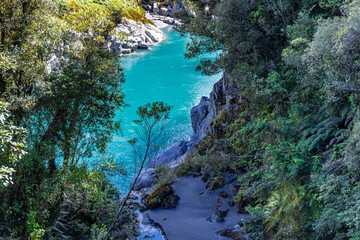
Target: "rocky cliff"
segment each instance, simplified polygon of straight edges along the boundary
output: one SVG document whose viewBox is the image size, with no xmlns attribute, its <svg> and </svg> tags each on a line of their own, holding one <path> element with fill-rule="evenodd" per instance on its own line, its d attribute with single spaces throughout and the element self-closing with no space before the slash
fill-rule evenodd
<svg viewBox="0 0 360 240">
<path fill-rule="evenodd" d="M 163 32 L 155 25 L 150 23 L 143 23 L 128 19 L 124 19 L 122 23 L 118 25 L 115 29 L 116 34 L 111 36 L 111 40 L 107 43 L 107 47 L 111 52 L 122 55 L 131 53 L 139 49 L 148 49 L 150 46 L 162 41 L 165 37 Z"/>
<path fill-rule="evenodd" d="M 109 49 L 112 52 L 121 55 L 129 54 L 134 52 L 139 49 L 147 49 L 151 46 L 164 40 L 165 36 L 161 29 L 162 28 L 170 26 L 176 26 L 181 25 L 181 20 L 175 18 L 171 15 L 167 14 L 162 14 L 158 11 L 153 12 L 151 9 L 146 15 L 146 18 L 151 21 L 145 23 L 128 19 L 124 19 L 122 23 L 118 25 L 115 29 L 115 33 L 107 43 L 105 47 Z"/>
<path fill-rule="evenodd" d="M 193 133 L 189 141 L 181 141 L 177 142 L 148 162 L 135 187 L 144 198 L 145 207 L 142 207 L 143 225 L 147 222 L 156 223 L 160 228 L 164 239 L 180 240 L 185 239 L 232 239 L 241 240 L 248 239 L 243 229 L 243 222 L 248 215 L 241 211 L 235 203 L 236 196 L 240 186 L 237 180 L 237 175 L 233 173 L 222 173 L 218 177 L 209 179 L 205 174 L 195 173 L 191 176 L 183 176 L 178 178 L 172 184 L 158 189 L 152 192 L 150 189 L 157 179 L 156 172 L 156 167 L 162 164 L 166 165 L 171 169 L 175 168 L 182 164 L 192 151 L 198 147 L 207 137 L 220 138 L 223 131 L 217 121 L 225 113 L 233 120 L 235 120 L 244 102 L 239 92 L 238 85 L 225 75 L 213 86 L 209 97 L 202 97 L 199 104 L 191 109 L 191 118 Z M 166 210 L 163 203 L 157 202 L 162 209 L 153 209 L 145 203 L 158 198 L 157 193 L 164 188 L 171 188 L 174 200 L 171 204 L 172 210 Z"/>
<path fill-rule="evenodd" d="M 221 111 L 226 111 L 234 120 L 236 116 L 243 101 L 243 100 L 238 90 L 237 84 L 232 81 L 229 77 L 223 75 L 223 78 L 215 84 L 211 93 L 210 92 L 210 97 L 202 97 L 200 103 L 196 106 L 192 108 L 191 113 L 191 118 L 192 126 L 194 133 L 191 138 L 191 142 L 197 144 L 210 134 L 216 136 L 218 130 L 213 123 L 215 118 L 219 115 Z"/>
<path fill-rule="evenodd" d="M 167 16 L 173 17 L 181 15 L 181 14 L 183 11 L 187 11 L 187 8 L 183 5 L 183 1 L 181 0 L 169 0 L 171 1 L 155 2 L 145 6 L 146 8 L 146 10 L 158 15 Z"/>
<path fill-rule="evenodd" d="M 190 151 L 194 149 L 197 145 L 209 135 L 217 136 L 221 130 L 218 126 L 214 124 L 214 121 L 222 111 L 226 111 L 234 119 L 235 119 L 241 106 L 243 103 L 243 99 L 239 93 L 237 84 L 232 81 L 228 76 L 222 76 L 224 77 L 214 84 L 213 89 L 209 97 L 203 96 L 199 104 L 191 109 L 191 119 L 193 131 L 193 135 L 190 137 L 190 141 L 181 141 L 177 142 L 148 162 L 136 185 L 136 190 L 139 190 L 143 188 L 149 188 L 156 181 L 156 174 L 155 170 L 158 165 L 165 164 L 172 168 L 176 167 L 182 163 L 188 155 Z"/>
</svg>

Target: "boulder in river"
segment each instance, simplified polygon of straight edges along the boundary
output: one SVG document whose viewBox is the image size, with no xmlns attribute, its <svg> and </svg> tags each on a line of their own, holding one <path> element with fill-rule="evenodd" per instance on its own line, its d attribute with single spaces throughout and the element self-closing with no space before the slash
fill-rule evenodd
<svg viewBox="0 0 360 240">
<path fill-rule="evenodd" d="M 140 43 L 138 46 L 139 49 L 148 49 L 149 48 L 148 44 L 144 43 Z"/>
</svg>

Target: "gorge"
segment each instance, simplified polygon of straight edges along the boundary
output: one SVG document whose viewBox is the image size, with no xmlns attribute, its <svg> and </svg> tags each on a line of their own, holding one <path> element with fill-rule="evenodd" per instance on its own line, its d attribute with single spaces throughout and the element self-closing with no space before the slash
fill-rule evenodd
<svg viewBox="0 0 360 240">
<path fill-rule="evenodd" d="M 0 239 L 39 239 L 129 240 L 142 239 L 199 240 L 231 239 L 236 240 L 360 240 L 360 234 L 360 27 L 360 0 L 141 0 L 1 0 L 0 8 Z"/>
<path fill-rule="evenodd" d="M 188 41 L 188 37 L 182 37 L 169 26 L 162 28 L 165 34 L 165 40 L 147 50 L 140 50 L 133 54 L 122 57 L 122 64 L 125 70 L 126 83 L 124 85 L 126 103 L 130 105 L 118 113 L 116 118 L 122 121 L 123 137 L 121 134 L 114 136 L 113 142 L 109 145 L 109 152 L 114 155 L 116 160 L 123 164 L 129 175 L 128 177 L 119 176 L 115 182 L 119 187 L 126 189 L 132 180 L 134 172 L 134 165 L 132 157 L 131 146 L 126 142 L 130 139 L 134 137 L 134 126 L 133 122 L 136 118 L 136 108 L 148 102 L 162 101 L 174 107 L 171 113 L 169 131 L 169 144 L 182 140 L 189 140 L 192 133 L 190 111 L 193 106 L 197 105 L 201 97 L 209 94 L 212 89 L 214 83 L 220 79 L 221 74 L 209 77 L 202 75 L 194 70 L 199 61 L 193 59 L 189 60 L 184 58 L 185 46 Z"/>
</svg>

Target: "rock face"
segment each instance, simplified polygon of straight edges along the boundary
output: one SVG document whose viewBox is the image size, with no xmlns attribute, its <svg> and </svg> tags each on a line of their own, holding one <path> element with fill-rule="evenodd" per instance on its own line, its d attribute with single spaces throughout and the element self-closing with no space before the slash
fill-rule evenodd
<svg viewBox="0 0 360 240">
<path fill-rule="evenodd" d="M 226 221 L 224 219 L 228 213 L 229 212 L 229 208 L 226 208 L 226 210 L 223 206 L 223 202 L 219 201 L 221 200 L 219 198 L 216 203 L 215 211 L 211 218 L 211 221 L 214 223 L 218 223 Z"/>
<path fill-rule="evenodd" d="M 214 134 L 215 130 L 212 126 L 212 122 L 222 109 L 225 109 L 234 118 L 236 117 L 243 102 L 243 100 L 238 90 L 237 84 L 232 81 L 229 77 L 225 76 L 215 84 L 209 98 L 207 97 L 202 97 L 200 103 L 196 106 L 191 109 L 191 118 L 193 131 L 194 133 L 190 140 L 196 144 L 203 140 L 208 134 Z"/>
<path fill-rule="evenodd" d="M 193 131 L 194 133 L 191 139 L 192 142 L 197 143 L 201 140 L 204 139 L 210 130 L 210 124 L 213 118 L 212 114 L 209 114 L 209 107 L 210 99 L 207 97 L 203 96 L 199 104 L 191 109 L 191 119 Z"/>
<path fill-rule="evenodd" d="M 163 200 L 161 204 L 161 208 L 165 209 L 174 208 L 175 208 L 177 203 L 179 199 L 179 196 L 174 194 L 168 196 Z"/>
<path fill-rule="evenodd" d="M 170 165 L 168 166 L 173 167 L 181 163 L 177 160 L 183 160 L 183 159 L 188 151 L 194 148 L 193 144 L 190 142 L 184 141 L 180 141 L 175 143 L 168 148 L 164 151 L 148 162 L 145 167 L 147 169 L 151 168 L 155 168 L 159 165 L 164 164 Z"/>
<path fill-rule="evenodd" d="M 174 16 L 181 13 L 183 11 L 188 11 L 183 5 L 181 0 L 172 0 L 168 1 L 165 1 L 161 3 L 156 3 L 158 2 L 153 3 L 151 7 L 150 5 L 150 9 L 153 13 L 158 14 L 164 16 Z"/>
<path fill-rule="evenodd" d="M 135 186 L 135 190 L 139 190 L 143 188 L 148 188 L 152 186 L 156 179 L 156 174 L 155 170 L 158 165 L 165 164 L 173 168 L 177 166 L 183 162 L 186 158 L 187 154 L 190 150 L 194 149 L 194 144 L 191 142 L 183 141 L 179 141 L 170 146 L 170 147 L 152 159 L 149 160 L 145 167 L 145 170 L 141 174 Z"/>
<path fill-rule="evenodd" d="M 209 134 L 214 134 L 216 130 L 212 125 L 213 121 L 223 108 L 235 119 L 237 117 L 239 110 L 242 106 L 243 100 L 238 90 L 238 86 L 230 79 L 225 75 L 221 80 L 214 84 L 213 90 L 210 94 L 210 97 L 202 97 L 200 103 L 191 109 L 191 118 L 193 131 L 194 133 L 191 138 L 191 142 L 181 141 L 175 143 L 167 149 L 149 161 L 145 167 L 145 170 L 140 177 L 135 187 L 136 190 L 150 187 L 155 182 L 156 178 L 155 168 L 159 165 L 166 164 L 172 168 L 177 166 L 183 162 L 190 150 L 194 149 L 194 145 L 199 143 L 201 141 Z M 212 182 L 215 186 L 209 185 L 208 187 L 211 189 L 217 188 L 217 182 Z"/>
<path fill-rule="evenodd" d="M 134 21 L 129 19 L 125 19 L 122 23 L 118 25 L 115 29 L 116 34 L 111 36 L 111 40 L 104 46 L 112 52 L 121 55 L 132 53 L 138 49 L 146 49 L 150 46 L 162 41 L 165 37 L 163 32 L 156 26 L 148 23 L 146 24 Z"/>
<path fill-rule="evenodd" d="M 143 188 L 147 188 L 151 187 L 151 185 L 155 182 L 156 178 L 156 173 L 154 168 L 148 168 L 150 169 L 145 169 L 140 175 L 138 180 L 133 189 L 137 191 Z"/>
<path fill-rule="evenodd" d="M 146 207 L 150 209 L 154 209 L 160 207 L 160 206 L 165 209 L 172 208 L 174 208 L 179 198 L 178 196 L 174 194 L 174 190 L 173 189 L 170 185 L 166 185 L 166 186 L 160 188 L 156 190 L 150 195 L 145 196 L 142 200 L 142 201 Z"/>
</svg>

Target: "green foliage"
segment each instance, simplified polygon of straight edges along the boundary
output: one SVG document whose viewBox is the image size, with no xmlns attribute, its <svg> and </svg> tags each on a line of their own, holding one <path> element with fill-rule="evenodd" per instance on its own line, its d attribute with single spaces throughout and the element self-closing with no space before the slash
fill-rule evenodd
<svg viewBox="0 0 360 240">
<path fill-rule="evenodd" d="M 101 162 L 90 167 L 78 163 L 84 162 L 96 152 L 103 158 L 107 144 L 114 132 L 120 130 L 120 123 L 114 120 L 115 113 L 124 105 L 124 95 L 121 88 L 124 78 L 118 57 L 102 48 L 114 32 L 116 25 L 122 21 L 123 14 L 134 10 L 140 20 L 144 14 L 135 1 L 93 0 L 61 0 L 57 1 L 37 0 L 5 0 L 0 2 L 0 199 L 0 236 L 27 239 L 70 239 L 88 239 L 102 236 L 112 223 L 119 201 L 119 191 L 109 182 L 109 176 L 123 174 L 123 170 L 110 159 Z M 137 218 L 126 207 L 122 214 L 118 217 L 113 229 L 124 239 L 133 237 L 136 233 Z"/>
<path fill-rule="evenodd" d="M 25 154 L 26 154 L 25 149 L 26 132 L 25 129 L 15 126 L 9 119 L 9 109 L 8 111 L 9 104 L 4 102 L 0 102 L 0 167 L 0 189 L 12 183 L 12 176 L 15 172 L 14 168 L 18 161 L 20 161 Z"/>
<path fill-rule="evenodd" d="M 156 167 L 157 180 L 156 181 L 152 186 L 152 188 L 153 190 L 158 189 L 167 185 L 169 185 L 173 183 L 176 177 L 174 170 L 170 169 L 170 167 L 164 164 L 161 164 Z"/>
<path fill-rule="evenodd" d="M 200 57 L 204 54 L 224 50 L 215 62 L 205 62 L 201 67 L 205 73 L 211 73 L 210 68 L 225 71 L 224 81 L 236 83 L 241 96 L 239 115 L 234 120 L 220 122 L 225 135 L 211 135 L 198 148 L 192 162 L 185 162 L 188 169 L 212 171 L 216 169 L 226 171 L 213 164 L 212 157 L 221 154 L 231 158 L 231 171 L 237 173 L 241 187 L 235 200 L 240 210 L 246 209 L 251 215 L 246 225 L 246 229 L 252 239 L 359 239 L 358 199 L 359 195 L 359 121 L 358 117 L 359 99 L 359 23 L 360 5 L 358 0 L 348 1 L 237 1 L 213 1 L 208 9 L 202 1 L 193 0 L 195 15 L 189 17 L 183 29 L 195 36 L 187 48 L 187 57 Z M 216 143 L 229 146 L 226 150 L 214 147 Z M 215 119 L 212 126 L 216 130 L 220 123 Z"/>
<path fill-rule="evenodd" d="M 137 114 L 139 118 L 133 121 L 136 125 L 136 129 L 137 137 L 128 141 L 132 145 L 134 153 L 135 169 L 138 165 L 137 161 L 140 161 L 140 167 L 141 171 L 146 162 L 150 159 L 156 156 L 159 150 L 163 148 L 168 140 L 166 134 L 168 121 L 172 107 L 162 102 L 151 102 L 153 103 L 148 103 L 143 106 L 138 107 Z"/>
</svg>

